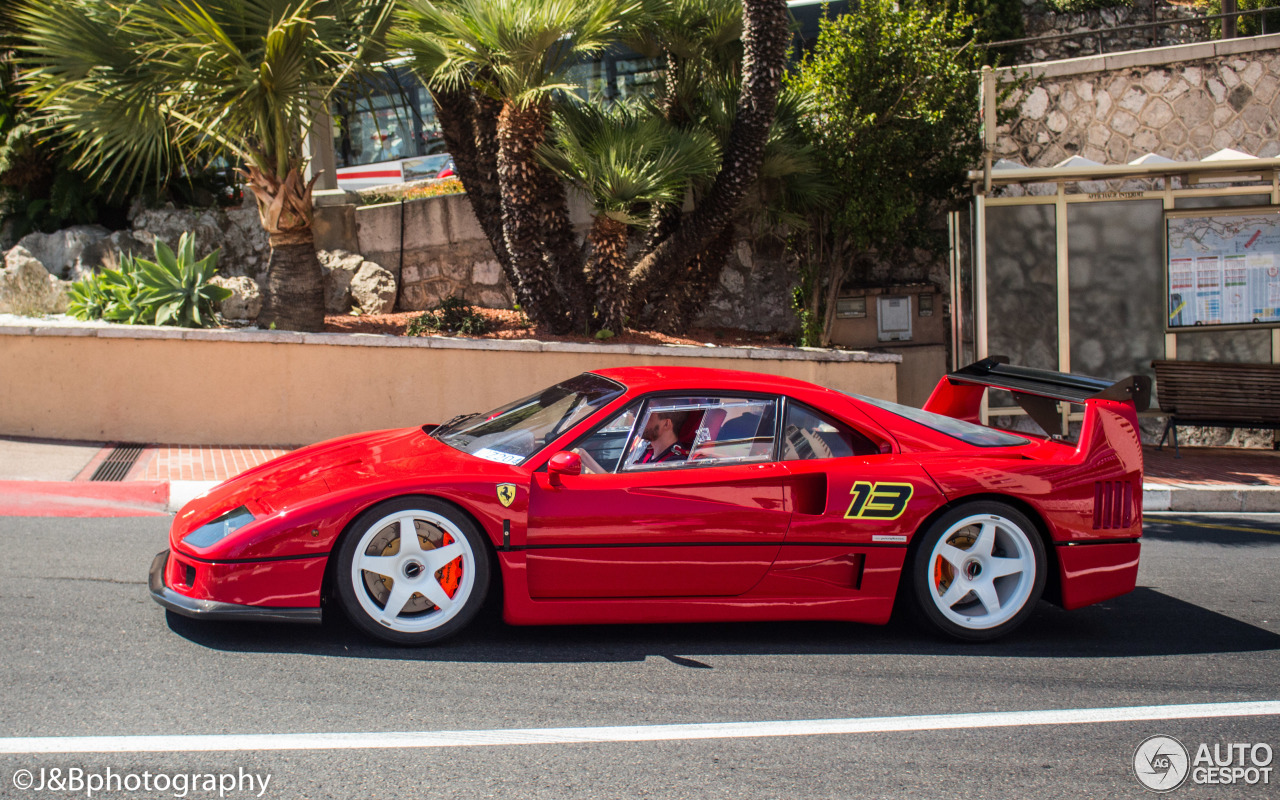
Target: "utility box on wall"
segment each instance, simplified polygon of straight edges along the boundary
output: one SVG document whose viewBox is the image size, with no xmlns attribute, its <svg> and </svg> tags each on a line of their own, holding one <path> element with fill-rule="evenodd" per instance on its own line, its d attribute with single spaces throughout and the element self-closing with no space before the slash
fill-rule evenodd
<svg viewBox="0 0 1280 800">
<path fill-rule="evenodd" d="M 933 345 L 946 343 L 947 328 L 941 312 L 943 306 L 941 293 L 929 283 L 894 287 L 865 289 L 848 292 L 837 298 L 837 308 L 831 331 L 833 344 L 861 348 L 907 345 Z"/>
<path fill-rule="evenodd" d="M 912 304 L 910 295 L 902 296 L 881 295 L 877 298 L 877 338 L 878 342 L 901 341 L 910 341 L 912 337 Z"/>
</svg>

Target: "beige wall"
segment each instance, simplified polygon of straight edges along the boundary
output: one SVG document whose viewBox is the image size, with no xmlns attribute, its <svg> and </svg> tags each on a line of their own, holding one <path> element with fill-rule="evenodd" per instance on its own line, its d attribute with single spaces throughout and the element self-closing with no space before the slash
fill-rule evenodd
<svg viewBox="0 0 1280 800">
<path fill-rule="evenodd" d="M 438 422 L 460 413 L 491 408 L 584 370 L 623 365 L 672 365 L 731 368 L 788 376 L 887 399 L 896 399 L 899 356 L 845 352 L 832 354 L 723 348 L 712 358 L 696 347 L 608 346 L 287 333 L 48 327 L 32 329 L 0 329 L 0 435 L 153 443 L 300 445 L 355 431 Z"/>
<path fill-rule="evenodd" d="M 897 386 L 898 402 L 913 407 L 922 407 L 945 374 L 949 371 L 945 345 L 917 345 L 878 348 L 883 352 L 901 355 L 902 361 L 899 366 Z"/>
</svg>

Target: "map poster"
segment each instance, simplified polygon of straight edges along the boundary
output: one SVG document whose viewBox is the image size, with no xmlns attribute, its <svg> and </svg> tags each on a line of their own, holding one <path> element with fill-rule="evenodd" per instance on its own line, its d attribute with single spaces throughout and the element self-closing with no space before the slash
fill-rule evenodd
<svg viewBox="0 0 1280 800">
<path fill-rule="evenodd" d="M 1167 328 L 1172 329 L 1195 326 L 1280 325 L 1280 207 L 1230 209 L 1231 213 L 1171 212 L 1166 216 L 1167 248 Z"/>
</svg>

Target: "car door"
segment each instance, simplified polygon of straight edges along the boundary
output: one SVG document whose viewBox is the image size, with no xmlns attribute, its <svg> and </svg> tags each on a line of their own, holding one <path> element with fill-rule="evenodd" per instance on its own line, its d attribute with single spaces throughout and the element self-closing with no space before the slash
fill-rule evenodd
<svg viewBox="0 0 1280 800">
<path fill-rule="evenodd" d="M 919 464 L 892 451 L 882 432 L 870 427 L 863 429 L 788 398 L 785 403 L 780 434 L 780 459 L 787 471 L 785 482 L 788 508 L 794 512 L 786 541 L 788 545 L 837 543 L 851 545 L 905 547 L 925 516 L 945 501 L 936 485 Z"/>
<path fill-rule="evenodd" d="M 786 534 L 790 513 L 785 507 L 782 476 L 785 470 L 774 458 L 777 399 L 772 397 L 684 396 L 649 397 L 629 406 L 574 446 L 599 472 L 560 476 L 537 471 L 531 483 L 526 558 L 530 596 L 537 598 L 733 596 L 749 591 L 769 569 Z M 682 456 L 674 460 L 644 461 L 648 443 L 642 437 L 654 413 L 688 413 L 679 433 Z"/>
</svg>

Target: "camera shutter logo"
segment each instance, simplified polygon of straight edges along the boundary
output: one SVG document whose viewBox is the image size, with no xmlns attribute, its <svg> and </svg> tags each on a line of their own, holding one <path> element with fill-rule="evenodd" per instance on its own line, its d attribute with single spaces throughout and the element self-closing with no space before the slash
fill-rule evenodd
<svg viewBox="0 0 1280 800">
<path fill-rule="evenodd" d="M 1162 735 L 1155 735 L 1142 742 L 1135 751 L 1133 759 L 1133 767 L 1135 775 L 1140 783 L 1149 790 L 1160 793 L 1171 791 L 1181 786 L 1189 774 L 1190 758 L 1187 750 L 1176 738 Z"/>
</svg>

